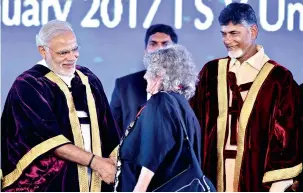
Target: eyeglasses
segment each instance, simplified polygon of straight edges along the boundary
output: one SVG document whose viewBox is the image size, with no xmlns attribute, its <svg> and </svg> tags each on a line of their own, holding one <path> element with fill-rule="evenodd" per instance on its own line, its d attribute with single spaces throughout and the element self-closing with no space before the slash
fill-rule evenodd
<svg viewBox="0 0 303 193">
<path fill-rule="evenodd" d="M 70 54 L 73 53 L 74 55 L 79 53 L 80 46 L 78 44 L 75 48 L 68 50 L 55 51 L 49 47 L 45 45 L 44 46 L 48 48 L 52 51 L 58 55 L 63 58 L 64 57 L 65 57 Z"/>
</svg>

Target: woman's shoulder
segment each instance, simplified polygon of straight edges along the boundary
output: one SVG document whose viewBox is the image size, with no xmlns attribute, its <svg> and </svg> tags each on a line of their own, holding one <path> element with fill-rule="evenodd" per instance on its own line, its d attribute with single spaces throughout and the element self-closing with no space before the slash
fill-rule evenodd
<svg viewBox="0 0 303 193">
<path fill-rule="evenodd" d="M 172 98 L 171 94 L 170 94 L 167 92 L 162 91 L 157 93 L 153 95 L 152 95 L 148 102 L 153 105 L 160 104 L 172 103 L 172 99 L 171 96 Z"/>
<path fill-rule="evenodd" d="M 167 113 L 171 112 L 175 105 L 169 93 L 163 92 L 159 92 L 151 96 L 151 98 L 147 101 L 146 105 L 146 109 L 149 109 L 149 112 L 157 113 L 155 112 Z"/>
</svg>

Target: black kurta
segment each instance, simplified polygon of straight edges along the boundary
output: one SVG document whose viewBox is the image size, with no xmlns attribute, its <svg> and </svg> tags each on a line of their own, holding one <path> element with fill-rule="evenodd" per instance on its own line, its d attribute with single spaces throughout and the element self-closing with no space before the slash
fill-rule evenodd
<svg viewBox="0 0 303 193">
<path fill-rule="evenodd" d="M 1 166 L 4 178 L 2 182 L 3 191 L 81 191 L 100 190 L 101 182 L 99 177 L 94 172 L 92 175 L 92 184 L 90 189 L 88 184 L 87 167 L 80 166 L 75 163 L 63 160 L 54 155 L 53 149 L 67 143 L 72 143 L 83 149 L 83 141 L 78 118 L 76 113 L 76 109 L 79 103 L 74 101 L 81 101 L 81 105 L 90 117 L 90 125 L 92 149 L 93 153 L 104 157 L 108 157 L 113 149 L 118 145 L 119 139 L 119 133 L 113 118 L 101 83 L 97 77 L 85 67 L 77 66 L 75 77 L 72 81 L 72 95 L 69 91 L 68 88 L 63 81 L 46 67 L 39 65 L 35 65 L 34 67 L 20 75 L 13 84 L 7 98 L 1 120 L 1 145 L 2 149 L 1 154 Z"/>
<path fill-rule="evenodd" d="M 155 173 L 152 179 L 147 191 L 151 191 L 163 184 L 180 172 L 187 168 L 191 160 L 189 160 L 188 146 L 184 142 L 184 136 L 180 119 L 177 113 L 177 109 L 181 112 L 181 116 L 184 122 L 191 142 L 198 158 L 200 158 L 200 135 L 201 137 L 199 124 L 187 100 L 182 95 L 174 93 L 170 94 L 177 99 L 179 106 L 175 106 L 172 100 L 167 93 L 159 92 L 150 98 L 130 133 L 125 139 L 120 150 L 120 156 L 122 164 L 121 173 L 119 177 L 118 191 L 133 191 L 138 179 L 142 166 L 147 168 Z"/>
</svg>

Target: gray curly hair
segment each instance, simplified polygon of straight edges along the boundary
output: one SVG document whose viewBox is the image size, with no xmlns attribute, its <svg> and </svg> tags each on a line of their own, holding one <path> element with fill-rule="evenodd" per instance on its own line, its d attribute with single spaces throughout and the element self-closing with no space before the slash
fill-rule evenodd
<svg viewBox="0 0 303 193">
<path fill-rule="evenodd" d="M 159 90 L 166 91 L 171 91 L 179 93 L 183 95 L 186 99 L 190 99 L 194 95 L 196 87 L 196 83 L 198 82 L 198 72 L 195 70 L 196 66 L 189 51 L 185 47 L 180 45 L 175 44 L 158 50 L 154 52 L 145 54 L 143 62 L 147 70 L 145 77 L 146 76 L 152 79 L 161 75 L 162 79 L 162 84 Z"/>
</svg>

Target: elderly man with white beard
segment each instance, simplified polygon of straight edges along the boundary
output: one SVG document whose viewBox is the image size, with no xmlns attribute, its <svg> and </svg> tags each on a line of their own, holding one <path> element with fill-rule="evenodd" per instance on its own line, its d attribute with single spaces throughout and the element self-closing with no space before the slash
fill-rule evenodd
<svg viewBox="0 0 303 193">
<path fill-rule="evenodd" d="M 34 66 L 17 77 L 10 90 L 7 98 L 1 119 L 1 168 L 3 172 L 2 191 L 23 191 L 78 192 L 101 191 L 102 180 L 108 184 L 113 182 L 116 171 L 115 163 L 109 157 L 113 149 L 119 144 L 119 132 L 113 119 L 107 99 L 100 81 L 88 68 L 76 65 L 79 54 L 79 45 L 75 34 L 69 23 L 63 21 L 53 20 L 42 26 L 36 38 L 36 43 L 42 59 Z M 108 186 L 103 186 L 102 190 L 109 191 Z"/>
</svg>

